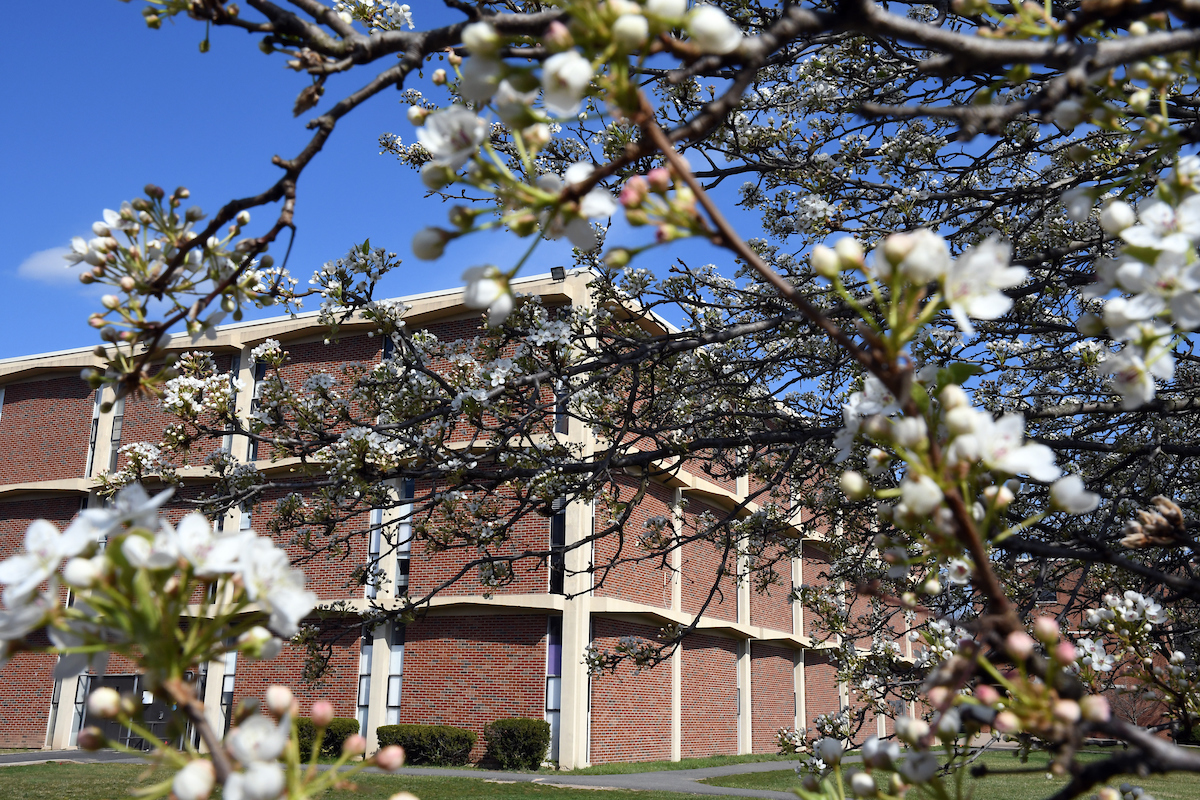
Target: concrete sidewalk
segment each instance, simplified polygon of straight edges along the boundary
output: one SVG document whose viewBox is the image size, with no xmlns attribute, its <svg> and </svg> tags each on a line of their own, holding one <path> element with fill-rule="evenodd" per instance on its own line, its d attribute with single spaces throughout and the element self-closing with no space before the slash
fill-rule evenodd
<svg viewBox="0 0 1200 800">
<path fill-rule="evenodd" d="M 773 761 L 736 764 L 699 769 L 669 770 L 638 773 L 598 775 L 575 775 L 570 772 L 542 773 L 516 773 L 495 771 L 430 768 L 404 768 L 394 773 L 404 775 L 478 778 L 500 782 L 527 782 L 570 788 L 619 789 L 672 792 L 702 795 L 754 797 L 776 800 L 795 800 L 795 795 L 789 792 L 746 789 L 706 785 L 697 781 L 712 778 L 740 774 L 792 770 L 794 761 Z"/>
<path fill-rule="evenodd" d="M 668 770 L 638 773 L 599 775 L 576 775 L 569 771 L 561 772 L 520 773 L 477 769 L 427 768 L 403 768 L 391 774 L 401 776 L 456 777 L 503 783 L 525 782 L 564 788 L 618 789 L 672 792 L 700 795 L 766 798 L 773 800 L 796 800 L 793 793 L 712 786 L 697 782 L 706 779 L 740 774 L 792 770 L 794 761 L 771 761 L 727 765 L 700 769 Z M 110 751 L 91 752 L 79 750 L 50 751 L 32 750 L 18 753 L 0 754 L 0 767 L 39 764 L 51 762 L 84 763 L 139 763 L 143 760 L 132 755 Z"/>
</svg>

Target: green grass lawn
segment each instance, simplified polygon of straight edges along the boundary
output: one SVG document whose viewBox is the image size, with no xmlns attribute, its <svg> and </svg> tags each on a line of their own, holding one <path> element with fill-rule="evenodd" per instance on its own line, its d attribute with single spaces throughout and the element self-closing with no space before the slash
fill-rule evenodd
<svg viewBox="0 0 1200 800">
<path fill-rule="evenodd" d="M 325 800 L 385 800 L 398 791 L 411 791 L 422 800 L 462 800 L 467 797 L 480 800 L 694 800 L 696 796 L 673 793 L 613 790 L 575 789 L 527 783 L 501 783 L 472 778 L 448 778 L 367 774 L 356 778 L 357 791 L 335 790 L 325 795 Z M 121 800 L 148 774 L 146 767 L 124 764 L 52 764 L 0 767 L 0 800 Z M 547 780 L 553 780 L 552 773 L 547 772 Z"/>
<path fill-rule="evenodd" d="M 983 755 L 979 760 L 994 770 L 1030 769 L 1034 771 L 1024 774 L 993 774 L 979 780 L 966 776 L 964 780 L 964 796 L 970 789 L 975 800 L 1040 800 L 1050 796 L 1067 782 L 1061 778 L 1047 778 L 1048 757 L 1040 754 L 1031 755 L 1028 762 L 1023 764 L 1009 752 L 994 752 Z M 1182 774 L 1144 778 L 1128 777 L 1115 780 L 1113 786 L 1125 782 L 1140 786 L 1159 800 L 1195 800 L 1200 797 L 1200 775 Z M 739 775 L 710 779 L 702 782 L 710 785 L 737 788 L 788 791 L 798 784 L 794 770 L 782 770 Z M 1084 753 L 1079 757 L 1081 761 L 1103 758 L 1103 753 Z"/>
</svg>

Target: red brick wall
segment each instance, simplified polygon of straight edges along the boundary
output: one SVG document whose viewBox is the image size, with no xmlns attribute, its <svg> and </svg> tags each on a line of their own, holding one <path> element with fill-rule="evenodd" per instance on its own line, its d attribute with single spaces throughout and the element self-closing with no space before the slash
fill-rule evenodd
<svg viewBox="0 0 1200 800">
<path fill-rule="evenodd" d="M 234 705 L 247 697 L 263 701 L 267 688 L 274 684 L 285 684 L 293 690 L 299 703 L 301 715 L 308 715 L 315 700 L 325 700 L 332 703 L 336 717 L 355 718 L 357 711 L 357 689 L 361 635 L 361 626 L 355 618 L 319 621 L 311 617 L 304 624 L 320 624 L 322 628 L 321 643 L 328 648 L 328 667 L 320 679 L 313 683 L 305 683 L 302 678 L 306 649 L 286 644 L 281 654 L 270 661 L 256 661 L 239 652 L 237 660 L 234 687 Z"/>
<path fill-rule="evenodd" d="M 802 583 L 814 587 L 828 587 L 830 582 L 825 575 L 829 570 L 829 555 L 812 544 L 807 542 L 803 544 L 802 577 Z M 817 637 L 822 635 L 826 632 L 816 614 L 806 610 L 803 616 L 804 626 L 803 634 L 812 637 Z"/>
<path fill-rule="evenodd" d="M 782 548 L 770 548 L 764 555 L 758 575 L 766 575 L 768 570 L 764 562 L 770 562 L 769 570 L 773 570 L 776 581 L 760 589 L 753 583 L 755 575 L 751 576 L 750 607 L 750 624 L 774 629 L 791 633 L 793 625 L 792 605 L 790 595 L 792 589 L 791 570 L 791 559 L 783 555 Z"/>
<path fill-rule="evenodd" d="M 41 653 L 18 653 L 0 671 L 0 748 L 41 748 L 45 744 L 53 692 L 53 670 L 57 660 L 56 655 Z M 30 645 L 45 646 L 49 644 L 48 638 L 40 631 L 29 636 Z M 64 698 L 62 702 L 72 702 L 74 698 Z"/>
<path fill-rule="evenodd" d="M 454 579 L 454 584 L 440 591 L 445 596 L 460 596 L 488 592 L 495 594 L 547 593 L 549 588 L 549 571 L 541 559 L 529 557 L 512 562 L 514 576 L 512 582 L 499 586 L 485 587 L 481 581 L 480 565 L 466 566 L 484 555 L 495 558 L 517 556 L 527 551 L 546 552 L 550 543 L 550 518 L 535 512 L 527 512 L 509 527 L 509 541 L 490 547 L 486 554 L 461 538 L 455 537 L 441 543 L 445 550 L 426 543 L 419 538 L 414 542 L 411 558 L 409 592 L 414 598 Z M 499 496 L 478 499 L 485 504 L 494 504 L 497 520 L 504 520 L 509 510 L 516 508 L 514 502 Z M 446 526 L 453 533 L 453 526 L 446 525 L 447 518 L 437 509 L 427 518 L 431 532 L 444 533 Z M 419 481 L 415 490 L 418 498 L 433 490 L 429 482 Z M 426 518 L 419 514 L 414 524 L 425 523 Z"/>
<path fill-rule="evenodd" d="M 776 731 L 784 727 L 790 727 L 794 724 L 796 703 L 793 664 L 793 651 L 783 647 L 754 641 L 751 646 L 752 742 L 754 753 L 777 753 Z"/>
<path fill-rule="evenodd" d="M 6 385 L 0 417 L 0 452 L 5 455 L 0 461 L 0 484 L 53 480 L 84 477 L 94 398 L 94 391 L 75 372 L 70 375 Z"/>
<path fill-rule="evenodd" d="M 682 651 L 681 702 L 682 708 L 681 757 L 701 757 L 716 754 L 734 754 L 738 753 L 737 730 L 737 665 L 739 640 L 700 634 L 692 634 L 683 640 Z"/>
<path fill-rule="evenodd" d="M 681 591 L 682 611 L 693 614 L 699 613 L 710 592 L 721 568 L 724 551 L 708 541 L 698 540 L 685 543 L 682 547 Z M 736 553 L 731 549 L 726 559 L 724 568 L 729 574 L 721 575 L 718 585 L 719 591 L 704 610 L 705 616 L 732 621 L 737 621 L 737 585 L 732 573 L 736 570 Z M 716 520 L 722 520 L 726 513 L 715 507 L 692 498 L 685 504 L 683 532 L 685 538 L 702 533 L 705 526 L 699 523 L 700 516 L 707 512 Z"/>
<path fill-rule="evenodd" d="M 671 758 L 671 706 L 672 686 L 671 667 L 669 659 L 648 670 L 638 672 L 627 662 L 622 662 L 613 673 L 593 676 L 591 680 L 590 713 L 590 761 L 594 763 L 665 760 Z M 593 618 L 593 643 L 600 649 L 611 650 L 624 635 L 655 641 L 657 628 L 603 618 Z"/>
<path fill-rule="evenodd" d="M 622 538 L 614 533 L 603 537 L 595 543 L 594 560 L 597 565 L 605 565 L 615 560 L 642 559 L 620 564 L 610 569 L 597 571 L 594 577 L 597 596 L 614 597 L 665 608 L 670 608 L 672 598 L 671 573 L 662 553 L 649 550 L 642 546 L 641 537 L 649 531 L 646 525 L 647 520 L 655 516 L 671 518 L 670 504 L 674 492 L 659 484 L 651 482 L 647 486 L 643 500 L 629 515 Z M 619 476 L 613 479 L 619 487 L 621 502 L 630 502 L 636 495 L 639 483 L 635 478 Z M 596 527 L 598 533 L 606 527 L 614 511 L 598 503 Z"/>
<path fill-rule="evenodd" d="M 836 713 L 840 707 L 838 687 L 836 676 L 836 669 L 830 661 L 828 655 L 820 651 L 808 650 L 805 654 L 805 673 L 806 716 L 805 725 L 811 735 L 815 733 L 813 722 L 818 715 Z"/>
<path fill-rule="evenodd" d="M 160 444 L 167 425 L 182 424 L 178 418 L 163 411 L 160 399 L 146 395 L 126 397 L 121 438 L 118 446 L 139 442 L 145 442 L 156 446 Z M 197 439 L 189 449 L 177 454 L 168 454 L 168 459 L 176 464 L 202 466 L 207 456 L 222 447 L 223 437 Z M 228 373 L 233 358 L 227 354 L 217 354 L 212 357 L 219 372 Z M 109 463 L 96 463 L 94 471 L 96 475 L 107 469 Z M 123 468 L 128 460 L 124 455 L 118 459 L 118 468 Z M 212 420 L 201 418 L 203 423 L 210 424 Z"/>
<path fill-rule="evenodd" d="M 402 723 L 443 724 L 470 729 L 480 737 L 470 757 L 477 762 L 484 754 L 483 726 L 497 719 L 513 717 L 544 719 L 547 617 L 542 615 L 435 616 L 407 626 L 401 716 Z"/>
</svg>

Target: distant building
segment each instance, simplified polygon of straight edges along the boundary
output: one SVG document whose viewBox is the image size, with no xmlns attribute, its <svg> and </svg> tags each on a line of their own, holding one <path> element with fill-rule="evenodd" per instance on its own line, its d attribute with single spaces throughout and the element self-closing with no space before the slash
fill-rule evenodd
<svg viewBox="0 0 1200 800">
<path fill-rule="evenodd" d="M 214 724 L 221 727 L 238 700 L 262 696 L 270 683 L 287 683 L 296 690 L 304 712 L 317 697 L 332 701 L 339 716 L 358 717 L 370 742 L 378 726 L 400 722 L 452 724 L 477 731 L 496 718 L 522 716 L 549 720 L 554 731 L 550 757 L 569 769 L 599 762 L 673 759 L 722 753 L 775 752 L 778 728 L 810 726 L 815 716 L 850 704 L 827 655 L 806 637 L 806 611 L 788 598 L 794 584 L 817 583 L 824 559 L 818 533 L 797 528 L 796 535 L 812 536 L 779 585 L 762 594 L 726 575 L 698 627 L 669 660 L 640 674 L 624 664 L 612 674 L 590 676 L 583 662 L 587 646 L 610 647 L 626 636 L 654 638 L 663 625 L 691 623 L 714 582 L 721 557 L 712 545 L 692 542 L 672 551 L 666 563 L 646 561 L 613 569 L 594 587 L 588 562 L 602 564 L 614 553 L 611 541 L 567 551 L 564 563 L 530 568 L 486 598 L 477 571 L 437 596 L 418 622 L 364 631 L 353 615 L 373 602 L 392 606 L 405 589 L 416 595 L 444 580 L 467 557 L 454 551 L 434 556 L 406 546 L 387 553 L 368 537 L 355 538 L 348 559 L 305 563 L 308 583 L 325 604 L 345 600 L 344 634 L 331 644 L 328 675 L 317 688 L 302 684 L 302 652 L 291 648 L 270 662 L 231 657 L 199 667 L 204 699 Z M 43 517 L 62 527 L 82 508 L 102 504 L 94 490 L 96 473 L 117 466 L 121 443 L 158 441 L 169 419 L 151 398 L 130 398 L 101 413 L 103 399 L 79 378 L 80 369 L 98 363 L 88 348 L 0 360 L 0 558 L 15 552 L 30 521 Z M 114 657 L 103 678 L 90 674 L 55 682 L 52 655 L 20 654 L 0 671 L 0 748 L 71 748 L 86 719 L 86 694 L 100 679 L 129 693 L 140 691 L 133 665 Z M 326 345 L 314 313 L 225 326 L 201 348 L 213 352 L 219 368 L 241 376 L 240 414 L 251 412 L 257 377 L 248 357 L 253 347 L 272 337 L 290 351 L 289 377 L 382 358 L 382 341 L 366 335 L 366 326 L 346 325 L 338 342 Z M 635 513 L 636 526 L 685 500 L 683 518 L 731 509 L 751 490 L 747 477 L 727 481 L 683 470 L 667 483 L 654 483 Z M 481 315 L 462 306 L 459 289 L 410 297 L 409 326 L 429 329 L 443 339 L 477 335 Z M 531 547 L 568 546 L 590 535 L 595 508 L 573 502 L 551 517 L 535 517 L 516 532 Z M 540 295 L 547 304 L 590 304 L 587 272 L 572 271 L 561 281 L 543 275 L 516 282 L 518 291 Z M 363 587 L 350 574 L 375 560 L 385 579 Z M 593 434 L 565 416 L 558 435 L 582 442 Z M 221 525 L 250 528 L 250 509 L 230 512 Z M 204 484 L 206 470 L 192 465 L 179 472 L 187 485 Z M 249 455 L 246 437 L 231 437 L 223 444 L 242 457 Z M 261 460 L 266 473 L 285 475 L 291 463 Z M 185 335 L 171 341 L 177 352 L 195 349 Z M 402 514 L 370 520 L 405 527 Z M 203 454 L 223 445 L 215 441 L 201 444 Z M 148 721 L 165 710 L 150 704 Z M 263 503 L 253 513 L 270 514 L 270 504 Z"/>
</svg>

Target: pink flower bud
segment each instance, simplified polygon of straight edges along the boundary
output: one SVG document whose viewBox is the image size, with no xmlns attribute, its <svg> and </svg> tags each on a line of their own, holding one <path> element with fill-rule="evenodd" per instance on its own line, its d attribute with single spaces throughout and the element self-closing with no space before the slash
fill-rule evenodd
<svg viewBox="0 0 1200 800">
<path fill-rule="evenodd" d="M 990 707 L 1000 700 L 1000 696 L 996 689 L 987 684 L 981 684 L 976 688 L 974 693 L 976 698 L 985 705 Z"/>
<path fill-rule="evenodd" d="M 1083 719 L 1093 722 L 1107 722 L 1111 716 L 1111 711 L 1108 699 L 1100 695 L 1090 695 L 1083 698 L 1080 702 L 1080 708 Z"/>
<path fill-rule="evenodd" d="M 936 686 L 928 691 L 928 699 L 930 703 L 935 709 L 944 710 L 948 707 L 953 697 L 949 689 L 943 686 Z"/>
<path fill-rule="evenodd" d="M 1065 664 L 1074 662 L 1078 655 L 1078 651 L 1070 642 L 1062 641 L 1054 648 L 1054 656 L 1059 662 Z"/>
<path fill-rule="evenodd" d="M 334 717 L 334 710 L 332 704 L 327 701 L 318 701 L 313 704 L 311 716 L 312 722 L 315 727 L 323 728 L 328 726 Z"/>
<path fill-rule="evenodd" d="M 1038 616 L 1034 622 L 1034 632 L 1038 640 L 1048 644 L 1058 641 L 1060 634 L 1058 623 L 1052 617 L 1046 616 Z"/>
<path fill-rule="evenodd" d="M 658 167 L 649 171 L 647 178 L 651 190 L 659 194 L 665 194 L 671 187 L 673 182 L 669 173 L 665 168 Z"/>
<path fill-rule="evenodd" d="M 1023 631 L 1010 633 L 1006 639 L 1006 648 L 1010 655 L 1019 660 L 1024 660 L 1028 658 L 1032 655 L 1036 643 L 1030 636 Z"/>
<path fill-rule="evenodd" d="M 1081 717 L 1081 710 L 1079 704 L 1072 700 L 1066 699 L 1062 699 L 1055 702 L 1052 712 L 1054 717 L 1066 723 L 1073 724 L 1079 721 Z"/>
<path fill-rule="evenodd" d="M 626 208 L 639 208 L 646 197 L 649 189 L 649 185 L 645 177 L 636 175 L 627 180 L 620 194 L 619 199 L 622 205 Z"/>
<path fill-rule="evenodd" d="M 393 771 L 403 766 L 405 759 L 405 755 L 404 750 L 400 747 L 395 745 L 391 745 L 381 749 L 375 756 L 375 762 L 378 767 L 386 771 Z"/>
<path fill-rule="evenodd" d="M 567 26 L 556 20 L 547 27 L 541 38 L 543 45 L 551 52 L 555 53 L 562 52 L 574 46 L 574 40 Z"/>
<path fill-rule="evenodd" d="M 343 744 L 343 753 L 353 755 L 364 753 L 366 749 L 366 738 L 359 734 L 354 734 L 346 738 Z"/>
<path fill-rule="evenodd" d="M 1012 711 L 1002 711 L 997 715 L 992 724 L 995 729 L 1002 733 L 1013 733 L 1019 731 L 1020 727 L 1020 720 Z"/>
</svg>

